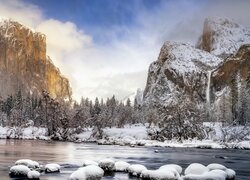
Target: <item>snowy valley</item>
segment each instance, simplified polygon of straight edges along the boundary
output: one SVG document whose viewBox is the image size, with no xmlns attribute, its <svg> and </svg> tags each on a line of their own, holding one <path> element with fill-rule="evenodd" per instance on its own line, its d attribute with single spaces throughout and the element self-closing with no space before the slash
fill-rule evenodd
<svg viewBox="0 0 250 180">
<path fill-rule="evenodd" d="M 0 138 L 59 140 L 82 142 L 97 142 L 101 144 L 114 144 L 136 146 L 134 145 L 177 147 L 229 148 L 249 148 L 250 133 L 249 128 L 250 97 L 249 92 L 250 67 L 249 30 L 228 19 L 214 18 L 205 19 L 203 32 L 198 41 L 196 47 L 188 44 L 166 41 L 162 47 L 157 61 L 153 62 L 149 67 L 147 83 L 144 92 L 138 90 L 134 100 L 128 99 L 124 102 L 119 102 L 114 96 L 105 100 L 96 98 L 94 102 L 87 98 L 82 98 L 80 103 L 72 101 L 64 101 L 65 95 L 60 98 L 48 91 L 54 92 L 52 86 L 47 91 L 43 91 L 33 85 L 38 91 L 34 92 L 19 88 L 14 92 L 1 100 Z M 15 39 L 14 47 L 19 43 L 18 48 L 29 57 L 29 51 L 23 43 L 22 37 L 17 33 L 20 29 L 28 33 L 28 37 L 41 36 L 13 21 L 3 20 L 1 24 L 2 29 L 1 33 L 2 39 Z M 44 48 L 39 48 L 35 53 L 44 55 Z M 22 54 L 13 52 L 16 57 L 24 58 Z M 10 61 L 12 56 L 7 54 L 5 59 Z M 3 93 L 2 98 L 6 96 L 6 92 Z M 25 79 L 28 75 L 22 75 Z M 27 73 L 36 73 L 27 71 Z"/>
</svg>

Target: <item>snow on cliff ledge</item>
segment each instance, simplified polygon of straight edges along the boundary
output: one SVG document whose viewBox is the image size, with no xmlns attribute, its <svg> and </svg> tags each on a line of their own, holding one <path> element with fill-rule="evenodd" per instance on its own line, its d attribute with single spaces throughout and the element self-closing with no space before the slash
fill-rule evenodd
<svg viewBox="0 0 250 180">
<path fill-rule="evenodd" d="M 188 44 L 166 41 L 161 49 L 161 51 L 158 60 L 158 62 L 163 63 L 165 68 L 171 69 L 178 73 L 180 75 L 186 75 L 187 73 L 191 73 L 200 72 L 203 70 L 212 69 L 218 66 L 222 61 L 223 60 L 205 51 L 196 48 Z"/>
</svg>

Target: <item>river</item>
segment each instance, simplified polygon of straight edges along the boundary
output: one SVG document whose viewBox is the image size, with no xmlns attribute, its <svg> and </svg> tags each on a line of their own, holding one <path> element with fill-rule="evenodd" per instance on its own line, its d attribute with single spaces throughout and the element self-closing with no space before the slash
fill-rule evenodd
<svg viewBox="0 0 250 180">
<path fill-rule="evenodd" d="M 191 163 L 197 162 L 206 165 L 210 163 L 221 163 L 227 167 L 235 170 L 237 174 L 237 180 L 250 180 L 250 150 L 222 149 L 206 149 L 184 148 L 138 147 L 119 146 L 90 144 L 83 143 L 59 142 L 36 141 L 28 140 L 1 140 L 0 142 L 0 180 L 9 180 L 8 172 L 11 165 L 13 165 L 16 160 L 27 158 L 37 161 L 41 164 L 52 163 L 60 163 L 63 167 L 61 173 L 57 174 L 50 174 L 42 175 L 40 179 L 43 180 L 67 180 L 72 172 L 78 168 L 70 165 L 80 164 L 85 159 L 93 160 L 97 161 L 106 158 L 113 158 L 116 160 L 124 160 L 131 164 L 138 163 L 144 165 L 149 169 L 156 169 L 162 165 L 172 163 L 180 165 L 185 168 Z M 121 180 L 132 179 L 127 174 L 121 173 L 118 173 L 104 176 L 103 180 L 114 179 Z M 159 150 L 156 154 L 155 150 Z"/>
</svg>

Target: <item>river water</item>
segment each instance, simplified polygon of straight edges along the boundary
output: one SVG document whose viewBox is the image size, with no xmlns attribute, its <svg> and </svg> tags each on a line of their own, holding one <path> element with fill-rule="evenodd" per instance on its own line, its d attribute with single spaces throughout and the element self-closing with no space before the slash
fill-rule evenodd
<svg viewBox="0 0 250 180">
<path fill-rule="evenodd" d="M 212 163 L 221 163 L 227 167 L 235 170 L 237 174 L 237 180 L 250 180 L 250 150 L 222 149 L 206 149 L 184 148 L 164 148 L 156 147 L 152 148 L 142 147 L 136 147 L 116 146 L 106 145 L 86 144 L 82 143 L 78 144 L 69 142 L 53 142 L 24 140 L 0 140 L 0 180 L 9 180 L 8 172 L 11 165 L 13 165 L 16 160 L 21 159 L 31 159 L 37 161 L 41 164 L 52 163 L 60 163 L 63 167 L 61 173 L 57 174 L 50 174 L 42 175 L 40 179 L 43 180 L 67 180 L 72 172 L 78 168 L 74 165 L 80 164 L 85 159 L 97 161 L 106 158 L 113 158 L 116 160 L 123 160 L 132 164 L 138 163 L 144 165 L 149 169 L 156 169 L 162 165 L 172 163 L 180 165 L 185 168 L 191 163 L 197 162 L 206 165 Z M 103 180 L 111 179 L 124 180 L 133 178 L 124 173 L 113 174 L 104 176 Z M 155 150 L 159 150 L 156 154 Z"/>
</svg>

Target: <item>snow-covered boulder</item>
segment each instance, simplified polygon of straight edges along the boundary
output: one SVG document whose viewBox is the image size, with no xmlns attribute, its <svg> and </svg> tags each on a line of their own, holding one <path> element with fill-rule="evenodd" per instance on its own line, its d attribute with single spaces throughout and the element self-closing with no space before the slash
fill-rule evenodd
<svg viewBox="0 0 250 180">
<path fill-rule="evenodd" d="M 35 169 L 35 168 L 39 168 L 39 163 L 35 161 L 28 159 L 19 159 L 21 160 L 17 160 L 15 163 L 15 165 L 24 165 L 30 168 Z"/>
<path fill-rule="evenodd" d="M 140 175 L 142 172 L 143 171 L 148 169 L 144 166 L 139 164 L 133 164 L 135 165 L 131 165 L 127 168 L 127 172 L 128 171 L 130 175 L 136 176 L 140 176 Z"/>
<path fill-rule="evenodd" d="M 45 172 L 48 173 L 60 172 L 60 168 L 61 168 L 59 164 L 51 163 L 53 164 L 46 164 L 45 167 Z"/>
<path fill-rule="evenodd" d="M 223 165 L 215 163 L 211 163 L 213 164 L 210 164 L 206 167 L 211 171 L 212 170 L 216 170 L 217 169 L 225 171 L 227 168 Z"/>
<path fill-rule="evenodd" d="M 191 174 L 194 175 L 200 175 L 205 173 L 209 171 L 209 169 L 205 166 L 199 163 L 193 163 L 189 165 L 185 170 L 185 175 Z"/>
<path fill-rule="evenodd" d="M 151 179 L 152 175 L 153 174 L 155 170 L 146 170 L 148 169 L 144 170 L 141 172 L 140 178 L 142 179 L 146 179 L 145 180 Z"/>
<path fill-rule="evenodd" d="M 90 165 L 88 166 L 79 168 L 79 169 L 71 174 L 70 179 L 71 180 L 99 180 L 103 177 L 104 173 L 103 169 L 102 169 L 99 167 L 95 165 Z"/>
<path fill-rule="evenodd" d="M 143 179 L 158 180 L 178 180 L 180 177 L 179 173 L 174 169 L 170 169 L 172 168 L 168 169 L 169 170 L 165 169 L 151 170 L 145 170 L 141 172 L 141 176 L 139 176 Z"/>
<path fill-rule="evenodd" d="M 103 177 L 104 173 L 103 169 L 95 165 L 91 165 L 84 167 L 85 174 L 88 180 L 89 179 L 96 179 L 94 180 L 101 179 Z"/>
<path fill-rule="evenodd" d="M 82 164 L 83 166 L 94 165 L 98 166 L 98 163 L 94 161 L 90 160 L 84 160 Z"/>
<path fill-rule="evenodd" d="M 127 169 L 130 165 L 130 164 L 124 161 L 119 161 L 115 162 L 115 171 L 126 171 Z"/>
<path fill-rule="evenodd" d="M 12 166 L 10 169 L 9 173 L 10 177 L 16 177 L 20 178 L 23 177 L 27 177 L 28 172 L 32 171 L 26 166 L 24 165 L 14 165 L 16 166 Z"/>
<path fill-rule="evenodd" d="M 226 169 L 225 171 L 227 175 L 227 180 L 234 180 L 236 176 L 236 172 L 234 170 L 230 169 Z"/>
<path fill-rule="evenodd" d="M 189 174 L 183 177 L 183 180 L 226 180 L 227 174 L 226 175 L 225 171 L 221 170 L 211 170 L 213 171 L 205 172 L 202 174 Z"/>
<path fill-rule="evenodd" d="M 111 159 L 104 159 L 100 161 L 98 165 L 100 166 L 98 167 L 100 167 L 105 171 L 114 171 L 115 169 L 115 161 Z"/>
<path fill-rule="evenodd" d="M 28 179 L 34 180 L 38 180 L 40 177 L 40 173 L 37 171 L 29 171 L 27 175 Z"/>
<path fill-rule="evenodd" d="M 182 173 L 182 167 L 178 165 L 174 164 L 166 164 L 168 165 L 164 165 L 159 168 L 159 170 L 173 168 L 180 174 Z"/>
<path fill-rule="evenodd" d="M 75 171 L 70 175 L 69 179 L 72 180 L 86 180 L 87 178 L 86 177 L 85 170 L 83 168 L 79 168 L 79 169 Z"/>
</svg>

